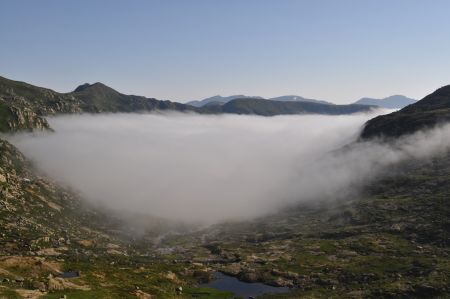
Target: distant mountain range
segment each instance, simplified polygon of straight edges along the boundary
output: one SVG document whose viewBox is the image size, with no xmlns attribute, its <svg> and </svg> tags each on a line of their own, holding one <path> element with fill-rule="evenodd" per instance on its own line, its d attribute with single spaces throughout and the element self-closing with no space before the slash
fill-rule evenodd
<svg viewBox="0 0 450 299">
<path fill-rule="evenodd" d="M 306 98 L 300 96 L 294 95 L 289 95 L 285 96 L 282 96 L 270 98 L 268 100 L 276 101 L 291 102 L 306 102 L 317 103 L 333 105 L 334 103 L 329 102 L 321 100 L 312 99 Z"/>
<path fill-rule="evenodd" d="M 262 97 L 255 96 L 235 95 L 225 97 L 219 96 L 221 95 L 217 95 L 201 100 L 196 100 L 188 102 L 185 104 L 190 105 L 196 107 L 201 107 L 207 105 L 222 105 L 232 100 L 239 98 L 260 98 Z"/>
<path fill-rule="evenodd" d="M 391 109 L 399 109 L 416 102 L 416 100 L 407 97 L 402 95 L 395 95 L 380 99 L 370 98 L 364 97 L 352 104 L 363 105 L 377 106 L 379 107 Z M 257 96 L 234 95 L 230 96 L 223 97 L 218 95 L 201 100 L 192 101 L 185 103 L 194 107 L 215 106 L 219 106 L 229 102 L 236 99 L 242 99 L 246 98 L 257 99 L 264 99 L 263 97 Z M 294 102 L 304 102 L 317 103 L 324 104 L 333 105 L 335 104 L 327 101 L 311 99 L 295 95 L 285 95 L 287 96 L 282 96 L 265 99 L 271 101 Z"/>
<path fill-rule="evenodd" d="M 214 96 L 202 100 L 198 100 L 187 102 L 186 104 L 196 107 L 202 107 L 208 105 L 208 106 L 215 105 L 222 105 L 235 99 L 242 99 L 246 98 L 257 99 L 264 99 L 263 97 L 257 96 L 234 95 L 230 96 L 223 97 L 219 95 Z M 292 95 L 288 95 L 286 96 L 282 96 L 270 98 L 266 100 L 278 101 L 289 102 L 309 102 L 327 104 L 334 104 L 329 102 L 319 100 L 309 99 L 300 96 Z"/>
<path fill-rule="evenodd" d="M 45 88 L 35 86 L 27 83 L 0 77 L 0 132 L 39 129 L 49 129 L 45 116 L 63 113 L 78 113 L 87 112 L 91 113 L 114 112 L 133 112 L 163 110 L 182 111 L 189 111 L 204 114 L 234 113 L 239 114 L 251 114 L 269 116 L 287 114 L 346 114 L 367 111 L 373 108 L 373 106 L 361 105 L 336 105 L 314 100 L 305 99 L 295 96 L 278 97 L 272 100 L 265 100 L 259 97 L 234 96 L 225 98 L 219 96 L 211 98 L 201 107 L 197 107 L 176 102 L 158 100 L 141 96 L 123 94 L 99 82 L 92 84 L 87 83 L 79 86 L 72 92 L 66 93 L 61 93 Z"/>
<path fill-rule="evenodd" d="M 339 105 L 318 103 L 314 102 L 298 101 L 283 101 L 269 100 L 258 98 L 241 98 L 232 100 L 220 106 L 213 107 L 209 106 L 204 106 L 204 108 L 221 113 L 246 114 L 252 114 L 266 116 L 297 114 L 320 114 L 335 115 L 350 114 L 358 112 L 363 112 L 375 108 L 375 106 L 363 105 L 358 105 L 354 104 L 350 105 Z"/>
<path fill-rule="evenodd" d="M 413 104 L 418 101 L 413 99 L 402 95 L 394 95 L 382 99 L 368 98 L 367 97 L 363 98 L 362 98 L 353 104 L 372 105 L 379 106 L 379 107 L 391 109 L 400 109 L 411 104 Z"/>
</svg>

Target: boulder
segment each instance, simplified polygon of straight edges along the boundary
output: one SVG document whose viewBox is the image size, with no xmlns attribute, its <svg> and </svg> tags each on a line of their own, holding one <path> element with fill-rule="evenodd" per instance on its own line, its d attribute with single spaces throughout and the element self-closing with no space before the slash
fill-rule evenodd
<svg viewBox="0 0 450 299">
<path fill-rule="evenodd" d="M 252 283 L 254 282 L 258 282 L 259 280 L 259 276 L 256 272 L 252 271 L 244 271 L 240 273 L 238 277 L 241 281 Z"/>
<path fill-rule="evenodd" d="M 34 289 L 38 289 L 39 291 L 44 292 L 47 290 L 47 287 L 45 283 L 43 282 L 38 281 L 34 281 L 32 286 L 33 286 Z"/>
<path fill-rule="evenodd" d="M 148 293 L 141 291 L 143 290 L 138 290 L 135 292 L 135 296 L 139 299 L 153 299 L 154 297 L 154 296 Z"/>
<path fill-rule="evenodd" d="M 173 281 L 177 281 L 178 279 L 176 274 L 170 271 L 168 271 L 165 275 L 166 278 Z"/>
<path fill-rule="evenodd" d="M 50 278 L 48 281 L 48 288 L 47 286 L 48 291 L 57 291 L 64 290 L 65 288 L 64 282 L 62 279 L 58 278 Z"/>
</svg>

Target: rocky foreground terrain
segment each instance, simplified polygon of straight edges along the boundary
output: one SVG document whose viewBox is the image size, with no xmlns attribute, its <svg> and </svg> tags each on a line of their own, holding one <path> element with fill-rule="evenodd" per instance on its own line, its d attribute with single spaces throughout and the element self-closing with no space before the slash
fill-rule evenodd
<svg viewBox="0 0 450 299">
<path fill-rule="evenodd" d="M 388 170 L 386 176 L 365 186 L 360 193 L 349 195 L 336 201 L 301 205 L 260 219 L 244 222 L 219 224 L 206 228 L 184 227 L 154 219 L 145 231 L 135 231 L 112 211 L 86 204 L 79 195 L 36 171 L 31 163 L 7 141 L 0 140 L 0 298 L 144 298 L 234 298 L 233 293 L 201 287 L 218 270 L 244 281 L 291 287 L 290 293 L 264 296 L 270 298 L 445 298 L 450 295 L 450 154 L 444 154 L 422 161 L 407 161 Z M 75 99 L 43 89 L 44 98 L 32 88 L 18 91 L 3 81 L 0 114 L 4 132 L 25 129 L 47 129 L 45 115 L 56 113 L 76 113 L 89 109 L 84 106 L 89 100 Z M 414 115 L 425 115 L 427 120 L 435 117 L 435 124 L 445 119 L 446 107 L 450 107 L 450 93 L 443 89 L 427 97 L 426 105 L 415 104 Z M 387 131 L 376 131 L 373 127 L 388 128 L 381 120 L 370 121 L 364 132 L 375 132 L 363 136 L 395 136 Z M 128 105 L 120 95 L 110 100 L 117 105 Z M 97 96 L 94 105 L 101 113 L 99 101 L 106 98 Z M 398 114 L 402 119 L 412 108 L 407 107 Z M 14 105 L 6 103 L 11 94 L 15 94 Z M 439 109 L 434 109 L 433 98 L 439 100 Z M 85 93 L 87 85 L 74 92 Z M 129 105 L 140 105 L 141 100 L 137 99 Z M 388 122 L 393 116 L 386 116 Z"/>
</svg>

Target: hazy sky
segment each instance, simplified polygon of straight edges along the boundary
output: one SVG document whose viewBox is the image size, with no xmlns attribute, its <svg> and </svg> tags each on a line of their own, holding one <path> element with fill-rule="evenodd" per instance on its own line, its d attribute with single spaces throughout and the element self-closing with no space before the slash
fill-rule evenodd
<svg viewBox="0 0 450 299">
<path fill-rule="evenodd" d="M 218 94 L 225 95 L 238 94 L 257 95 L 266 97 L 291 94 L 343 103 L 355 100 L 363 96 L 380 97 L 397 94 L 420 98 L 443 85 L 450 84 L 450 1 L 380 0 L 278 1 L 250 0 L 246 1 L 182 0 L 78 1 L 42 0 L 38 1 L 0 0 L 0 75 L 62 91 L 72 91 L 79 83 L 100 81 L 122 92 L 181 101 L 199 99 Z"/>
</svg>

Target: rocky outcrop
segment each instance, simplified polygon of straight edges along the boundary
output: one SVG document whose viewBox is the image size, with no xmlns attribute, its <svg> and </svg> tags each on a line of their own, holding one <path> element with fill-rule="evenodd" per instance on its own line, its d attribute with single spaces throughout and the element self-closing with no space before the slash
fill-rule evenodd
<svg viewBox="0 0 450 299">
<path fill-rule="evenodd" d="M 42 117 L 37 115 L 33 110 L 27 107 L 20 108 L 18 107 L 10 107 L 12 116 L 12 120 L 8 122 L 8 126 L 11 131 L 26 130 L 45 130 L 50 128 L 49 124 L 48 124 L 47 120 Z"/>
<path fill-rule="evenodd" d="M 47 288 L 47 290 L 51 292 L 56 291 L 61 291 L 67 289 L 68 289 L 89 290 L 90 288 L 86 286 L 76 284 L 72 282 L 66 280 L 62 278 L 54 278 L 52 277 L 48 279 Z"/>
<path fill-rule="evenodd" d="M 117 250 L 124 251 L 120 242 L 111 236 L 96 230 L 107 216 L 87 206 L 81 199 L 71 192 L 59 186 L 49 179 L 38 175 L 34 172 L 32 166 L 18 150 L 8 142 L 0 139 L 0 245 L 0 255 L 16 254 L 22 252 L 38 256 L 59 255 L 63 252 L 67 252 L 72 243 L 68 240 L 73 240 L 74 246 L 78 245 L 77 240 L 85 239 L 96 239 L 96 246 L 102 247 L 104 252 L 108 251 L 107 244 L 117 244 Z M 89 218 L 89 222 L 84 221 Z"/>
</svg>

